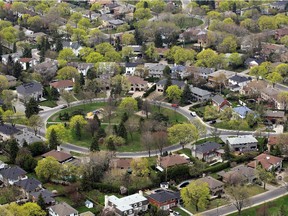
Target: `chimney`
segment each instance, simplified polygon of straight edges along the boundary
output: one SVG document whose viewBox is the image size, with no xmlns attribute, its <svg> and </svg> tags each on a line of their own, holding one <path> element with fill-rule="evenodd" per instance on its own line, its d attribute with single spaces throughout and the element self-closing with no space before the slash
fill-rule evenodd
<svg viewBox="0 0 288 216">
<path fill-rule="evenodd" d="M 61 147 L 59 146 L 57 146 L 57 151 L 61 151 Z"/>
<path fill-rule="evenodd" d="M 143 191 L 141 190 L 139 190 L 139 195 L 143 196 Z"/>
<path fill-rule="evenodd" d="M 108 207 L 108 195 L 105 195 L 105 201 L 104 202 L 105 208 Z"/>
</svg>

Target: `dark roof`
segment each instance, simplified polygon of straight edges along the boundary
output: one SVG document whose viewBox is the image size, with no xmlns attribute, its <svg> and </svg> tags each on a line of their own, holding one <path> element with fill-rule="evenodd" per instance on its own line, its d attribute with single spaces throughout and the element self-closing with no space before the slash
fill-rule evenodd
<svg viewBox="0 0 288 216">
<path fill-rule="evenodd" d="M 43 190 L 35 192 L 30 193 L 31 195 L 32 196 L 36 198 L 38 201 L 38 198 L 40 195 L 41 194 L 43 198 L 45 203 L 48 204 L 55 202 L 54 197 L 53 199 L 54 194 L 48 190 L 47 189 L 43 189 Z"/>
<path fill-rule="evenodd" d="M 256 58 L 247 58 L 244 63 L 247 65 L 249 65 L 250 62 L 254 61 L 258 63 L 259 66 L 262 62 L 266 61 L 264 59 Z"/>
<path fill-rule="evenodd" d="M 4 125 L 0 124 L 0 133 L 11 136 L 12 135 L 17 133 L 21 130 L 19 130 L 16 128 L 9 125 L 3 124 Z"/>
<path fill-rule="evenodd" d="M 178 192 L 167 191 L 165 190 L 166 191 L 161 191 L 157 193 L 151 194 L 148 196 L 148 200 L 150 198 L 160 203 L 163 203 L 169 201 L 173 199 L 176 200 L 180 199 L 180 193 Z"/>
<path fill-rule="evenodd" d="M 72 207 L 68 204 L 64 202 L 60 203 L 50 207 L 50 209 L 52 209 L 56 214 L 60 216 L 64 216 L 72 214 L 74 215 L 74 214 L 78 215 L 78 211 Z"/>
<path fill-rule="evenodd" d="M 35 82 L 31 82 L 29 83 L 28 83 L 21 85 L 16 88 L 17 92 L 17 93 L 27 95 L 29 95 L 33 93 L 42 91 L 43 87 L 41 83 Z"/>
<path fill-rule="evenodd" d="M 52 150 L 42 155 L 43 158 L 44 156 L 44 158 L 49 156 L 54 157 L 57 161 L 61 163 L 73 158 L 74 157 L 70 154 L 63 152 L 55 150 Z"/>
<path fill-rule="evenodd" d="M 226 100 L 221 96 L 219 95 L 215 95 L 212 99 L 212 101 L 220 105 L 221 104 Z"/>
<path fill-rule="evenodd" d="M 135 67 L 141 64 L 142 63 L 138 63 L 126 62 L 125 65 L 125 67 Z"/>
<path fill-rule="evenodd" d="M 199 152 L 204 153 L 212 151 L 220 148 L 221 146 L 221 145 L 215 142 L 211 142 L 209 141 L 207 142 L 206 142 L 202 144 L 196 145 L 196 151 Z"/>
<path fill-rule="evenodd" d="M 249 78 L 243 76 L 235 75 L 233 76 L 229 79 L 238 83 L 245 82 L 249 80 Z"/>
<path fill-rule="evenodd" d="M 184 81 L 174 80 L 170 80 L 172 81 L 172 85 L 176 85 L 180 88 L 184 87 L 185 86 L 185 82 Z M 165 83 L 166 85 L 167 79 L 162 79 L 164 80 L 159 80 L 161 81 L 157 82 L 157 85 L 163 85 L 164 87 Z"/>
<path fill-rule="evenodd" d="M 36 179 L 32 178 L 26 178 L 28 179 L 21 180 L 15 183 L 15 185 L 20 187 L 26 191 L 30 193 L 31 192 L 35 191 L 39 186 L 40 184 L 41 186 L 41 182 Z"/>
<path fill-rule="evenodd" d="M 20 176 L 25 175 L 26 175 L 27 172 L 18 166 L 11 166 L 13 167 L 8 167 L 10 168 L 0 170 L 0 174 L 6 179 L 17 180 Z"/>
</svg>

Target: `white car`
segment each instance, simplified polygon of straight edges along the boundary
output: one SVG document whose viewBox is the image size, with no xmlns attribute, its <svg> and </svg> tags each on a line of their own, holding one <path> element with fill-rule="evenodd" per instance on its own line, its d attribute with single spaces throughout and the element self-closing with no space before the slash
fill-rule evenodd
<svg viewBox="0 0 288 216">
<path fill-rule="evenodd" d="M 196 112 L 190 112 L 190 114 L 192 117 L 196 117 L 197 116 Z"/>
</svg>

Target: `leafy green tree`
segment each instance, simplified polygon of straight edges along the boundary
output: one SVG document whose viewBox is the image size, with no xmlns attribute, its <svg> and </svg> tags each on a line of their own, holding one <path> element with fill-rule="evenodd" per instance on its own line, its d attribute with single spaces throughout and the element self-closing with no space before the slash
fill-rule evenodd
<svg viewBox="0 0 288 216">
<path fill-rule="evenodd" d="M 40 116 L 36 115 L 33 115 L 29 117 L 28 121 L 28 125 L 32 128 L 33 128 L 35 135 L 37 135 L 37 133 L 38 129 L 42 127 L 44 123 L 43 122 L 42 118 Z"/>
<path fill-rule="evenodd" d="M 222 64 L 223 60 L 223 56 L 219 55 L 213 50 L 208 48 L 209 49 L 206 49 L 197 54 L 197 57 L 196 66 L 212 68 L 217 68 Z"/>
<path fill-rule="evenodd" d="M 66 66 L 57 71 L 57 78 L 62 80 L 66 80 L 68 79 L 70 80 L 74 78 L 76 80 L 78 80 L 80 76 L 78 70 L 74 67 L 70 66 Z"/>
<path fill-rule="evenodd" d="M 77 26 L 79 21 L 82 19 L 82 14 L 79 12 L 75 12 L 71 15 L 70 20 L 75 23 L 76 27 L 77 28 L 79 27 Z"/>
<path fill-rule="evenodd" d="M 81 140 L 81 135 L 82 137 L 81 130 L 81 126 L 79 122 L 80 121 L 77 121 L 75 127 L 74 131 L 75 129 L 75 135 L 78 140 Z"/>
<path fill-rule="evenodd" d="M 14 65 L 13 63 L 12 75 L 17 78 L 19 78 L 21 75 L 23 68 L 21 64 L 17 61 L 16 61 Z"/>
<path fill-rule="evenodd" d="M 60 96 L 60 94 L 56 88 L 52 87 L 51 86 L 50 95 L 52 100 L 58 100 L 58 99 Z"/>
<path fill-rule="evenodd" d="M 228 160 L 229 161 L 230 160 L 232 155 L 231 154 L 230 148 L 228 144 L 225 144 L 224 147 L 224 151 L 223 158 L 224 160 Z"/>
<path fill-rule="evenodd" d="M 192 99 L 192 93 L 188 84 L 186 84 L 183 90 L 183 92 L 181 96 L 180 104 L 185 105 L 190 104 L 190 102 Z"/>
<path fill-rule="evenodd" d="M 119 136 L 125 139 L 126 141 L 127 139 L 127 131 L 125 127 L 124 122 L 121 121 L 118 127 L 117 132 L 117 136 Z"/>
<path fill-rule="evenodd" d="M 137 159 L 133 159 L 130 164 L 131 168 L 133 172 L 133 174 L 135 174 L 137 176 L 143 177 L 147 177 L 150 173 L 150 169 L 149 162 L 147 158 L 135 158 Z"/>
<path fill-rule="evenodd" d="M 173 56 L 174 62 L 177 64 L 185 64 L 186 62 L 190 62 L 190 63 L 194 62 L 195 58 L 195 56 L 196 52 L 192 49 L 187 49 L 181 48 L 177 50 L 176 50 Z"/>
<path fill-rule="evenodd" d="M 277 95 L 277 100 L 278 98 L 279 102 L 283 103 L 284 109 L 286 111 L 288 103 L 288 92 L 283 91 L 281 92 Z"/>
<path fill-rule="evenodd" d="M 164 47 L 163 46 L 163 41 L 161 33 L 157 32 L 156 32 L 154 41 L 155 47 L 160 48 Z"/>
<path fill-rule="evenodd" d="M 58 60 L 66 62 L 71 61 L 76 58 L 76 55 L 74 54 L 72 49 L 70 48 L 64 48 L 59 52 L 58 59 Z"/>
<path fill-rule="evenodd" d="M 237 39 L 233 36 L 229 36 L 225 38 L 224 39 L 220 45 L 219 43 L 218 49 L 220 52 L 225 53 L 231 53 L 236 51 L 237 47 Z"/>
<path fill-rule="evenodd" d="M 4 89 L 8 89 L 9 85 L 9 83 L 6 77 L 2 75 L 0 75 L 0 92 L 1 94 Z"/>
<path fill-rule="evenodd" d="M 152 44 L 148 44 L 146 47 L 145 52 L 145 56 L 146 56 L 148 60 L 155 61 L 159 58 L 159 56 L 157 52 L 156 53 L 156 49 L 154 43 L 150 43 Z"/>
<path fill-rule="evenodd" d="M 275 72 L 277 72 L 283 76 L 283 77 L 287 75 L 288 75 L 288 64 L 280 63 L 282 64 L 277 65 L 275 69 Z"/>
<path fill-rule="evenodd" d="M 86 63 L 94 63 L 101 62 L 105 61 L 105 57 L 101 54 L 98 52 L 93 52 L 89 54 L 86 58 Z"/>
<path fill-rule="evenodd" d="M 176 124 L 167 129 L 168 133 L 168 139 L 170 142 L 171 143 L 180 143 L 182 146 L 183 149 L 185 145 L 198 139 L 199 135 L 197 128 L 192 124 L 190 123 L 184 123 L 182 124 Z"/>
<path fill-rule="evenodd" d="M 38 197 L 37 203 L 40 207 L 41 209 L 45 211 L 46 209 L 46 204 L 43 198 L 42 193 L 40 193 L 40 195 Z"/>
<path fill-rule="evenodd" d="M 72 40 L 73 41 L 77 41 L 79 43 L 84 43 L 84 42 L 86 39 L 86 35 L 87 35 L 85 31 L 85 30 L 78 28 L 74 29 L 73 28 Z"/>
<path fill-rule="evenodd" d="M 56 52 L 58 52 L 59 53 L 62 49 L 63 51 L 63 46 L 61 38 L 57 38 L 56 41 L 56 46 L 55 44 L 56 48 Z"/>
<path fill-rule="evenodd" d="M 220 114 L 220 116 L 221 120 L 226 121 L 232 120 L 231 119 L 233 115 L 233 111 L 231 107 L 226 107 Z"/>
<path fill-rule="evenodd" d="M 134 13 L 134 19 L 139 20 L 148 19 L 152 17 L 151 12 L 149 8 L 138 8 L 140 9 L 136 9 L 136 11 Z"/>
<path fill-rule="evenodd" d="M 35 167 L 36 167 L 37 163 L 37 161 L 33 158 L 31 153 L 28 149 L 23 147 L 24 148 L 20 148 L 18 152 L 15 160 L 15 164 L 19 165 L 22 168 L 26 171 L 29 172 L 33 172 Z"/>
<path fill-rule="evenodd" d="M 126 97 L 124 98 L 123 98 L 119 106 L 119 109 L 127 114 L 128 114 L 128 116 L 132 115 L 137 109 L 138 108 L 137 104 L 137 100 L 131 97 Z"/>
<path fill-rule="evenodd" d="M 258 24 L 261 31 L 265 30 L 276 29 L 277 27 L 277 23 L 275 21 L 274 17 L 270 16 L 261 16 L 258 20 Z"/>
<path fill-rule="evenodd" d="M 31 97 L 28 103 L 25 103 L 25 115 L 28 119 L 29 118 L 33 115 L 37 115 L 39 112 L 39 106 L 37 101 L 32 97 L 32 99 Z"/>
<path fill-rule="evenodd" d="M 280 39 L 280 43 L 283 44 L 287 47 L 288 47 L 288 35 L 286 35 Z"/>
<path fill-rule="evenodd" d="M 51 149 L 55 149 L 56 151 L 57 147 L 57 145 L 58 147 L 61 143 L 57 136 L 57 134 L 55 130 L 56 129 L 52 129 L 49 137 L 48 144 L 49 142 L 49 148 Z"/>
<path fill-rule="evenodd" d="M 169 86 L 170 87 L 172 84 L 171 76 L 170 73 L 167 77 L 167 79 L 164 86 L 163 93 L 165 96 L 167 92 L 166 92 Z M 164 74 L 164 71 L 163 72 Z"/>
<path fill-rule="evenodd" d="M 38 162 L 37 166 L 35 169 L 36 175 L 41 179 L 48 182 L 53 178 L 57 178 L 59 174 L 61 169 L 61 164 L 53 157 L 49 156 L 39 161 Z"/>
<path fill-rule="evenodd" d="M 63 124 L 55 124 L 57 125 L 52 125 L 47 128 L 45 137 L 46 137 L 47 140 L 49 140 L 51 135 L 52 130 L 54 129 L 56 133 L 57 137 L 59 140 L 59 141 L 63 140 L 63 139 L 66 135 L 67 131 Z"/>
<path fill-rule="evenodd" d="M 219 114 L 216 107 L 212 106 L 206 106 L 204 110 L 204 119 L 207 120 L 215 119 L 217 118 Z"/>
<path fill-rule="evenodd" d="M 171 101 L 179 101 L 181 99 L 182 91 L 177 85 L 172 85 L 168 87 L 166 91 L 166 94 L 170 102 Z"/>
<path fill-rule="evenodd" d="M 9 159 L 12 164 L 14 164 L 17 156 L 17 154 L 19 150 L 18 144 L 16 140 L 17 139 L 11 139 L 11 141 L 10 139 L 8 143 L 9 147 L 9 157 L 10 155 Z"/>
<path fill-rule="evenodd" d="M 228 57 L 228 61 L 229 63 L 232 67 L 232 68 L 236 69 L 237 68 L 243 64 L 243 60 L 241 56 L 237 53 L 235 53 L 237 52 L 233 53 Z"/>
<path fill-rule="evenodd" d="M 208 183 L 200 181 L 201 180 L 195 180 L 197 181 L 192 181 L 187 187 L 183 188 L 180 192 L 182 199 L 184 202 L 186 206 L 191 205 L 195 206 L 196 211 L 198 212 L 200 208 L 201 209 L 205 209 L 209 202 L 210 192 Z"/>
<path fill-rule="evenodd" d="M 99 44 L 95 46 L 97 52 L 101 54 L 101 55 L 105 55 L 106 52 L 113 51 L 115 50 L 113 46 L 109 43 L 108 42 L 104 42 L 104 43 Z"/>
<path fill-rule="evenodd" d="M 272 173 L 268 171 L 267 171 L 263 168 L 261 167 L 257 167 L 258 172 L 258 176 L 259 180 L 263 182 L 263 187 L 265 191 L 266 187 L 266 184 L 271 181 L 274 177 Z"/>
<path fill-rule="evenodd" d="M 277 72 L 273 72 L 267 76 L 267 80 L 268 80 L 273 84 L 273 88 L 274 87 L 276 83 L 281 83 L 283 81 L 283 77 Z"/>
</svg>

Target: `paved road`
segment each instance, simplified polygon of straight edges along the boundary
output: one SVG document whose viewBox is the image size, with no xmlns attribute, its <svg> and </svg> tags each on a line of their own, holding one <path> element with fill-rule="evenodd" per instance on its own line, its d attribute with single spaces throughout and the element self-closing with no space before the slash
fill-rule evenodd
<svg viewBox="0 0 288 216">
<path fill-rule="evenodd" d="M 248 201 L 248 206 L 245 208 L 249 208 L 253 206 L 259 205 L 285 195 L 288 194 L 288 191 L 283 187 L 281 187 L 274 190 L 268 191 L 264 193 L 260 194 L 250 198 Z M 238 210 L 236 208 L 234 205 L 230 204 L 222 207 L 217 208 L 204 212 L 201 213 L 202 216 L 207 216 L 228 215 Z"/>
</svg>

